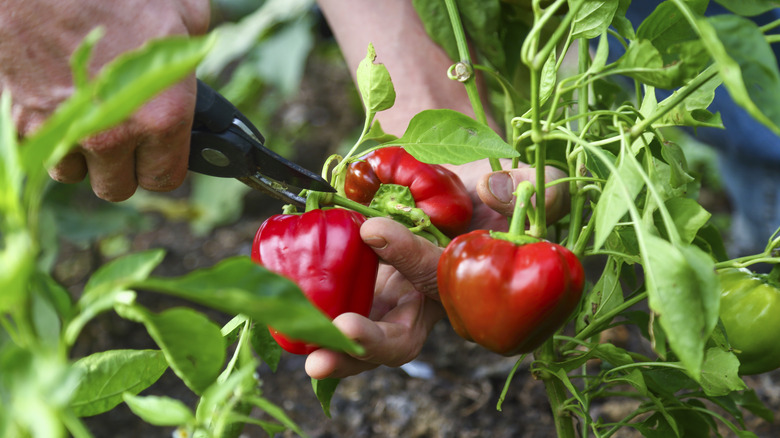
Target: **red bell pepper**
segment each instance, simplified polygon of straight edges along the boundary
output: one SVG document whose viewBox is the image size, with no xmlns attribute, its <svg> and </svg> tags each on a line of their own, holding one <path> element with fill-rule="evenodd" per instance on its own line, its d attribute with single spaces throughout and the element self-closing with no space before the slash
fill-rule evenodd
<svg viewBox="0 0 780 438">
<path fill-rule="evenodd" d="M 488 231 L 478 230 L 457 237 L 445 248 L 438 265 L 438 285 L 440 297 L 454 330 L 461 336 L 499 354 L 511 355 L 533 351 L 563 325 L 578 305 L 584 285 L 584 270 L 578 258 L 566 248 L 553 243 L 542 241 L 522 245 L 492 237 Z"/>
<path fill-rule="evenodd" d="M 368 316 L 372 306 L 379 259 L 372 249 L 362 241 L 359 230 L 366 217 L 356 212 L 338 208 L 325 210 L 316 209 L 302 214 L 281 214 L 270 217 L 259 228 L 254 239 L 251 256 L 254 261 L 279 274 L 286 276 L 295 282 L 312 303 L 332 319 L 343 313 L 352 312 Z M 272 336 L 286 351 L 296 354 L 308 354 L 320 347 L 315 345 L 291 339 L 270 328 Z"/>
<path fill-rule="evenodd" d="M 432 224 L 448 236 L 452 237 L 466 232 L 471 220 L 473 209 L 473 204 L 464 184 L 455 173 L 441 166 L 420 162 L 398 145 L 374 150 L 348 166 L 345 181 L 345 192 L 348 199 L 368 205 L 381 184 L 394 184 L 408 187 L 415 201 L 416 207 L 421 209 L 430 217 Z"/>
</svg>

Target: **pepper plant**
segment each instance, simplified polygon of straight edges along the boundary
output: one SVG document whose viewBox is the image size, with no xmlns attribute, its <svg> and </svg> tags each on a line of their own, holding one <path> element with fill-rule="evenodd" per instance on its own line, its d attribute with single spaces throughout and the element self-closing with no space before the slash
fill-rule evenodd
<svg viewBox="0 0 780 438">
<path fill-rule="evenodd" d="M 747 18 L 773 8 L 777 3 L 717 0 L 733 14 L 704 17 L 709 1 L 667 0 L 636 27 L 626 17 L 629 0 L 512 1 L 422 0 L 412 2 L 431 37 L 447 50 L 454 62 L 447 74 L 465 85 L 476 119 L 448 110 L 426 110 L 414 116 L 400 139 L 385 135 L 373 118 L 393 102 L 392 82 L 382 66 L 373 64 L 374 50 L 371 46 L 357 76 L 367 115 L 364 131 L 353 148 L 330 173 L 335 186 L 352 193 L 357 185 L 381 191 L 393 181 L 378 181 L 367 166 L 376 169 L 374 153 L 400 146 L 423 163 L 457 165 L 488 159 L 493 170 L 502 170 L 501 158 L 510 159 L 514 168 L 522 160 L 536 169 L 536 188 L 521 183 L 510 233 L 477 231 L 437 243 L 446 248 L 439 265 L 439 292 L 452 325 L 460 335 L 500 354 L 523 354 L 508 377 L 497 408 L 511 387 L 512 376 L 527 354 L 533 353 L 532 373 L 546 386 L 558 436 L 612 436 L 625 427 L 647 436 L 685 436 L 703 430 L 718 433 L 718 423 L 739 436 L 756 436 L 745 428 L 743 409 L 771 421 L 771 416 L 739 374 L 776 369 L 774 346 L 746 338 L 740 318 L 755 319 L 776 309 L 776 275 L 750 283 L 734 293 L 729 270 L 759 263 L 778 263 L 779 237 L 770 235 L 764 253 L 729 260 L 719 231 L 709 221 L 711 216 L 696 199 L 700 182 L 687 166 L 684 148 L 668 139 L 680 128 L 723 127 L 719 114 L 708 111 L 717 87 L 725 87 L 734 100 L 756 119 L 780 135 L 780 107 L 767 91 L 779 91 L 780 75 L 770 44 L 778 39 L 770 33 L 780 22 L 759 27 Z M 641 401 L 636 410 L 613 424 L 591 416 L 592 405 L 616 394 Z M 631 351 L 599 340 L 601 333 L 618 325 L 636 326 L 651 348 L 647 351 Z M 544 206 L 545 188 L 564 183 L 570 196 L 569 216 L 549 226 Z M 593 278 L 580 298 L 582 274 L 578 259 L 602 259 L 602 272 Z M 502 139 L 487 126 L 491 108 L 505 127 Z M 545 183 L 545 166 L 559 167 L 568 177 Z M 475 82 L 480 73 L 491 87 L 489 96 L 480 96 Z M 610 38 L 623 46 L 623 53 L 610 62 Z M 380 144 L 364 155 L 354 153 L 367 139 Z M 397 197 L 382 212 L 393 213 L 393 203 L 415 202 Z M 674 90 L 665 99 L 657 90 Z M 482 102 L 496 103 L 486 110 Z M 755 356 L 765 359 L 754 366 Z"/>
<path fill-rule="evenodd" d="M 756 436 L 744 428 L 742 408 L 771 419 L 740 376 L 736 332 L 733 345 L 718 316 L 729 313 L 715 270 L 779 262 L 776 252 L 780 239 L 770 235 L 765 253 L 729 261 L 719 233 L 709 222 L 710 215 L 696 200 L 699 182 L 687 167 L 684 148 L 667 139 L 668 128 L 723 127 L 719 115 L 708 111 L 717 87 L 725 87 L 733 99 L 753 117 L 780 135 L 780 111 L 773 96 L 780 82 L 776 60 L 770 48 L 778 21 L 760 28 L 747 18 L 778 6 L 772 1 L 748 2 L 717 0 L 733 13 L 704 17 L 708 1 L 665 0 L 635 28 L 625 16 L 630 0 L 579 0 L 490 2 L 445 0 L 438 2 L 413 2 L 430 35 L 454 58 L 449 76 L 464 83 L 480 126 L 455 123 L 450 111 L 427 111 L 412 118 L 405 134 L 388 144 L 400 145 L 422 162 L 456 165 L 488 158 L 496 171 L 501 167 L 497 158 L 511 158 L 515 166 L 521 159 L 536 168 L 535 206 L 527 209 L 528 236 L 556 241 L 582 259 L 603 258 L 603 269 L 586 288 L 578 309 L 571 314 L 568 326 L 535 350 L 532 372 L 547 388 L 558 437 L 611 436 L 623 428 L 632 428 L 647 436 L 683 436 L 704 429 L 717 434 L 718 422 L 738 436 Z M 641 401 L 637 410 L 613 424 L 591 416 L 591 405 L 613 393 Z M 631 351 L 598 340 L 601 332 L 617 325 L 635 325 L 653 348 L 651 352 Z M 545 186 L 566 183 L 571 201 L 569 217 L 548 227 L 544 206 Z M 487 127 L 483 101 L 497 102 L 493 109 L 505 126 L 504 144 L 499 144 Z M 476 73 L 482 74 L 494 90 L 487 100 L 477 94 Z M 569 177 L 544 183 L 545 166 L 559 167 Z M 456 329 L 461 327 L 464 309 L 447 309 Z M 623 46 L 624 53 L 611 62 L 609 38 Z M 669 97 L 660 99 L 656 89 L 674 90 Z M 507 337 L 510 323 L 495 337 Z M 479 61 L 472 59 L 467 35 Z M 503 394 L 512 389 L 510 374 Z M 440 280 L 449 289 L 450 276 Z"/>
</svg>

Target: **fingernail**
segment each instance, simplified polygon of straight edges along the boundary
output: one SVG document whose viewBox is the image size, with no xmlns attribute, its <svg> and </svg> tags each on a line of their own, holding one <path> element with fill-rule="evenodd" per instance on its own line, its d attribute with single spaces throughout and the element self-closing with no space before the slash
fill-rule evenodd
<svg viewBox="0 0 780 438">
<path fill-rule="evenodd" d="M 488 188 L 491 194 L 499 201 L 503 203 L 510 203 L 513 197 L 514 182 L 507 172 L 495 172 L 488 178 Z"/>
<path fill-rule="evenodd" d="M 370 236 L 364 239 L 363 239 L 366 244 L 375 249 L 383 249 L 387 246 L 387 242 L 384 238 L 377 236 Z"/>
</svg>

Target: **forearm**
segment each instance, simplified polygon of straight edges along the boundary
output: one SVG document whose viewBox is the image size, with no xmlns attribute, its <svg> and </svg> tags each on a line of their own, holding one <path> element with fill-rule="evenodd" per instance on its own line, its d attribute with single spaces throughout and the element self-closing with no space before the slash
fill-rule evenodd
<svg viewBox="0 0 780 438">
<path fill-rule="evenodd" d="M 361 1 L 339 0 L 317 0 L 341 48 L 353 78 L 359 63 L 365 57 L 368 44 L 373 43 L 377 53 L 377 61 L 385 64 L 393 81 L 397 96 L 394 107 L 379 114 L 378 118 L 386 132 L 400 135 L 405 129 L 411 117 L 422 110 L 444 108 L 454 109 L 469 115 L 474 115 L 463 85 L 448 78 L 447 71 L 453 62 L 442 49 L 430 39 L 410 1 L 406 0 L 383 0 Z"/>
</svg>

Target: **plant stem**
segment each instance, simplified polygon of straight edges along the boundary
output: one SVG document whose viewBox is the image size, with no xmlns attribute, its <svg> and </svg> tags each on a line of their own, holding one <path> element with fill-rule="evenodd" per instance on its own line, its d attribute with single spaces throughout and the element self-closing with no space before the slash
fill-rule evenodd
<svg viewBox="0 0 780 438">
<path fill-rule="evenodd" d="M 654 112 L 631 127 L 630 133 L 631 141 L 636 140 L 640 136 L 656 121 L 665 115 L 708 81 L 718 74 L 717 65 L 712 65 L 705 70 L 687 84 L 676 91 L 669 97 L 658 104 L 657 108 Z"/>
<path fill-rule="evenodd" d="M 471 72 L 465 79 L 460 80 L 464 85 L 471 105 L 475 115 L 476 120 L 488 127 L 487 116 L 481 101 L 473 72 L 469 49 L 465 34 L 455 0 L 445 0 L 446 7 L 453 31 L 457 47 L 460 60 Z M 501 166 L 498 158 L 490 158 L 489 161 L 493 171 L 501 170 Z"/>
<path fill-rule="evenodd" d="M 517 187 L 515 192 L 516 202 L 508 233 L 512 236 L 521 236 L 525 234 L 525 225 L 528 208 L 530 204 L 530 199 L 534 192 L 534 187 L 529 181 L 522 181 Z"/>
<path fill-rule="evenodd" d="M 535 146 L 535 160 L 534 164 L 536 172 L 536 204 L 535 219 L 529 231 L 530 235 L 541 238 L 546 235 L 545 189 L 545 169 L 546 149 L 540 121 L 540 108 L 541 104 L 539 95 L 540 89 L 540 71 L 535 69 L 531 69 L 530 74 L 531 78 L 530 89 L 532 110 L 531 113 L 531 139 Z"/>
<path fill-rule="evenodd" d="M 571 417 L 564 413 L 562 407 L 566 401 L 566 391 L 563 383 L 550 373 L 544 373 L 542 379 L 544 383 L 551 409 L 558 438 L 575 438 L 575 431 Z M 551 337 L 538 351 L 539 359 L 548 364 L 555 361 L 554 338 Z"/>
<path fill-rule="evenodd" d="M 323 205 L 334 205 L 343 207 L 360 213 L 367 217 L 383 217 L 393 219 L 389 215 L 381 211 L 359 203 L 342 196 L 329 193 L 320 198 L 319 202 Z M 442 247 L 446 247 L 449 243 L 452 240 L 432 224 L 424 228 L 425 232 L 429 233 L 436 239 L 436 243 Z"/>
<path fill-rule="evenodd" d="M 647 292 L 642 292 L 613 309 L 605 313 L 596 319 L 575 336 L 575 339 L 582 340 L 586 339 L 601 331 L 603 324 L 608 323 L 617 315 L 623 311 L 642 301 L 647 298 Z M 570 342 L 560 349 L 566 351 L 574 347 L 574 343 Z"/>
</svg>

